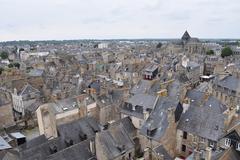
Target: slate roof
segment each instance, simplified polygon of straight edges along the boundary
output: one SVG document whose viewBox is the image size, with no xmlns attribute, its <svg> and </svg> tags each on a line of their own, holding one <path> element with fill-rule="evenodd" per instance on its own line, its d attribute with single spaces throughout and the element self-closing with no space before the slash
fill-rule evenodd
<svg viewBox="0 0 240 160">
<path fill-rule="evenodd" d="M 21 89 L 23 90 L 20 90 L 18 94 L 24 96 L 22 95 L 27 95 L 33 93 L 39 93 L 41 92 L 37 89 L 33 87 L 29 84 L 27 84 Z"/>
<path fill-rule="evenodd" d="M 6 142 L 0 135 L 0 151 L 12 148 L 8 143 L 9 142 Z"/>
<path fill-rule="evenodd" d="M 234 91 L 239 91 L 240 89 L 240 79 L 239 79 L 234 76 L 226 76 L 226 77 L 218 81 L 219 80 L 215 81 L 218 85 L 222 87 L 227 88 Z"/>
<path fill-rule="evenodd" d="M 100 130 L 99 124 L 92 118 L 90 117 L 85 117 L 81 119 L 76 121 L 61 125 L 57 127 L 58 132 L 59 136 L 63 138 L 64 139 L 72 139 L 74 144 L 78 143 L 83 140 L 81 139 L 88 138 L 86 139 L 91 138 L 95 136 L 96 132 L 99 132 Z"/>
<path fill-rule="evenodd" d="M 147 137 L 151 137 L 153 139 L 157 141 L 159 141 L 165 133 L 167 128 L 169 124 L 168 119 L 168 109 L 173 108 L 171 107 L 177 108 L 178 102 L 179 101 L 176 101 L 167 97 L 160 97 L 155 107 L 151 113 L 149 117 L 145 122 L 140 130 L 140 133 L 145 136 Z M 152 130 L 149 136 L 148 130 Z"/>
<path fill-rule="evenodd" d="M 62 112 L 64 111 L 63 107 L 64 108 L 68 110 L 71 110 L 76 108 L 80 106 L 78 106 L 78 101 L 76 97 L 70 97 L 72 98 L 68 98 L 56 101 L 54 105 L 56 107 L 54 107 L 57 112 Z"/>
<path fill-rule="evenodd" d="M 146 93 L 151 86 L 152 85 L 151 81 L 145 80 L 141 80 L 138 82 L 139 83 L 135 85 L 130 91 L 131 94 L 142 94 Z"/>
<path fill-rule="evenodd" d="M 143 111 L 146 110 L 152 110 L 154 106 L 154 104 L 157 98 L 156 96 L 145 94 L 136 94 L 128 99 L 127 101 L 123 103 L 122 107 L 121 112 L 125 114 L 130 115 L 143 119 Z M 135 111 L 133 110 L 133 106 L 135 106 Z"/>
<path fill-rule="evenodd" d="M 110 93 L 110 94 L 112 97 L 113 102 L 116 103 L 121 103 L 122 98 L 123 100 L 124 91 L 122 90 L 112 90 Z"/>
<path fill-rule="evenodd" d="M 38 100 L 26 108 L 26 113 L 27 111 L 31 113 L 35 113 L 35 112 L 42 103 L 42 102 Z"/>
<path fill-rule="evenodd" d="M 3 160 L 19 160 L 19 155 L 17 151 L 13 149 L 11 149 L 9 150 L 1 151 L 0 154 L 0 159 Z"/>
<path fill-rule="evenodd" d="M 182 37 L 181 39 L 184 41 L 188 41 L 191 37 L 188 32 L 189 31 L 185 31 L 185 32 Z"/>
<path fill-rule="evenodd" d="M 189 44 L 194 43 L 199 43 L 201 41 L 199 39 L 195 37 L 191 37 L 188 41 L 188 43 L 191 43 Z"/>
<path fill-rule="evenodd" d="M 24 138 L 26 138 L 26 136 L 19 132 L 12 132 L 14 133 L 10 133 L 11 137 L 13 137 L 17 139 Z"/>
<path fill-rule="evenodd" d="M 88 159 L 96 160 L 96 158 L 92 152 L 90 150 L 90 140 L 86 140 L 79 143 L 69 147 L 63 150 L 49 156 L 46 160 L 90 160 Z"/>
<path fill-rule="evenodd" d="M 226 116 L 222 113 L 226 110 L 226 106 L 222 105 L 220 101 L 219 101 L 215 98 L 211 96 L 205 101 L 203 97 L 204 97 L 204 93 L 194 90 L 187 92 L 187 97 L 189 97 L 191 102 L 190 101 L 190 106 L 188 110 L 184 113 L 182 114 L 177 128 L 183 131 L 185 131 L 201 137 L 215 141 L 217 141 L 224 133 L 224 120 Z"/>
<path fill-rule="evenodd" d="M 20 151 L 21 150 L 29 149 L 36 146 L 37 146 L 46 142 L 47 142 L 47 140 L 45 136 L 46 135 L 41 135 L 29 141 L 27 141 L 27 142 L 23 144 L 18 147 Z"/>
<path fill-rule="evenodd" d="M 177 76 L 178 80 L 182 83 L 188 83 L 190 81 L 188 77 L 185 73 L 179 73 Z"/>
<path fill-rule="evenodd" d="M 157 97 L 152 95 L 144 94 L 137 94 L 135 95 L 130 98 L 129 98 L 127 102 L 133 105 L 134 106 L 138 106 L 136 105 L 142 106 L 145 108 L 143 109 L 151 108 L 152 110 L 155 101 Z"/>
<path fill-rule="evenodd" d="M 132 149 L 134 149 L 134 143 L 128 135 L 128 134 L 122 125 L 118 125 L 118 126 L 110 128 L 110 129 L 103 131 L 97 134 L 96 139 L 100 145 L 101 145 L 104 152 L 106 153 L 107 159 L 113 159 Z"/>
<path fill-rule="evenodd" d="M 86 140 L 93 139 L 94 139 L 95 133 L 100 130 L 99 126 L 98 125 L 94 119 L 92 118 L 85 117 L 77 121 L 59 126 L 58 129 L 59 137 L 50 140 L 46 140 L 45 136 L 39 136 L 38 138 L 34 139 L 19 147 L 20 159 L 23 160 L 46 160 L 49 156 L 54 159 L 54 156 L 50 156 L 50 155 L 55 154 L 59 152 L 59 155 L 64 155 L 69 156 L 67 155 L 70 151 L 69 152 L 63 151 L 68 148 L 71 141 L 72 139 L 72 145 L 74 145 L 78 144 L 81 146 L 76 145 L 76 148 L 73 147 L 72 153 L 76 153 L 79 148 L 85 148 L 80 143 Z M 84 151 L 83 157 L 85 156 L 89 156 L 89 154 L 88 153 Z M 55 148 L 56 148 L 57 152 L 56 153 L 51 150 Z M 80 150 L 78 154 L 83 154 Z M 85 139 L 81 139 L 82 136 Z"/>
<path fill-rule="evenodd" d="M 145 71 L 150 72 L 152 72 L 156 70 L 157 68 L 158 70 L 158 65 L 154 64 L 152 64 L 148 65 L 145 69 Z"/>
<path fill-rule="evenodd" d="M 190 69 L 194 69 L 199 67 L 201 66 L 197 63 L 193 61 L 190 61 L 188 62 L 186 67 L 190 67 Z"/>
<path fill-rule="evenodd" d="M 121 125 L 123 126 L 125 130 L 131 138 L 135 137 L 136 135 L 136 130 L 137 130 L 134 126 L 132 122 L 130 117 L 127 117 L 123 118 L 109 125 L 109 128 L 114 127 Z"/>
<path fill-rule="evenodd" d="M 230 147 L 230 148 L 218 154 L 213 156 L 212 159 L 213 160 L 239 160 L 240 158 L 240 153 L 237 151 L 232 147 Z"/>
<path fill-rule="evenodd" d="M 110 94 L 109 96 L 104 94 L 105 95 L 98 96 L 97 99 L 97 104 L 101 106 L 102 107 L 108 106 L 112 104 L 113 102 Z"/>
<path fill-rule="evenodd" d="M 157 147 L 153 150 L 158 154 L 161 155 L 165 156 L 164 157 L 164 159 L 162 160 L 173 160 L 175 159 L 171 157 L 163 146 L 162 145 Z"/>
</svg>

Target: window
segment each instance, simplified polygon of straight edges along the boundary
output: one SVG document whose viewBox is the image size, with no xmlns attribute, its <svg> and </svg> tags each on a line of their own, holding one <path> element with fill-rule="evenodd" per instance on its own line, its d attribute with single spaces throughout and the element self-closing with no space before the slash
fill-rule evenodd
<svg viewBox="0 0 240 160">
<path fill-rule="evenodd" d="M 237 146 L 236 148 L 239 152 L 240 150 L 240 143 L 237 143 Z"/>
<path fill-rule="evenodd" d="M 197 136 L 193 136 L 193 142 L 197 142 L 198 141 L 198 137 Z"/>
<path fill-rule="evenodd" d="M 142 125 L 142 121 L 140 119 L 139 121 L 139 125 L 141 128 Z"/>
<path fill-rule="evenodd" d="M 187 132 L 184 131 L 183 134 L 183 139 L 187 139 Z"/>
<path fill-rule="evenodd" d="M 200 136 L 200 141 L 201 143 L 205 143 L 205 138 L 201 137 Z"/>
<path fill-rule="evenodd" d="M 209 140 L 209 147 L 214 148 L 215 144 L 214 146 L 214 142 Z"/>
<path fill-rule="evenodd" d="M 225 146 L 230 147 L 231 145 L 231 140 L 227 138 L 225 140 Z"/>
<path fill-rule="evenodd" d="M 182 145 L 182 152 L 185 152 L 186 150 L 186 145 Z"/>
<path fill-rule="evenodd" d="M 131 159 L 131 153 L 129 153 L 129 159 Z"/>
<path fill-rule="evenodd" d="M 218 97 L 218 92 L 216 92 L 216 97 Z"/>
</svg>

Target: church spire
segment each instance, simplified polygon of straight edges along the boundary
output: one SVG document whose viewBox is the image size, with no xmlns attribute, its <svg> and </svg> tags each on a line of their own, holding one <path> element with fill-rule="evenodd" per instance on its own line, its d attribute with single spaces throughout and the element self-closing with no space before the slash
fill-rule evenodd
<svg viewBox="0 0 240 160">
<path fill-rule="evenodd" d="M 187 30 L 186 30 L 181 39 L 184 41 L 188 41 L 191 37 L 188 32 Z"/>
</svg>

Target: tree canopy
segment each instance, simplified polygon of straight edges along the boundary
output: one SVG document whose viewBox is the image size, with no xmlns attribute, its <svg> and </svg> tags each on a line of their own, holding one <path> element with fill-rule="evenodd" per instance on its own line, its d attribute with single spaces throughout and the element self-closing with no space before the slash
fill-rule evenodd
<svg viewBox="0 0 240 160">
<path fill-rule="evenodd" d="M 12 63 L 8 64 L 9 69 L 10 68 L 13 68 L 14 67 L 13 63 Z"/>
<path fill-rule="evenodd" d="M 20 64 L 16 62 L 14 64 L 13 62 L 14 67 L 18 68 L 19 69 L 20 68 Z"/>
<path fill-rule="evenodd" d="M 223 58 L 229 56 L 231 56 L 233 53 L 232 49 L 230 47 L 226 47 L 222 49 L 221 55 Z"/>
<path fill-rule="evenodd" d="M 209 55 L 214 55 L 214 51 L 212 50 L 208 50 L 206 54 Z"/>
<path fill-rule="evenodd" d="M 0 53 L 0 57 L 3 59 L 8 59 L 8 53 L 4 51 Z"/>
</svg>

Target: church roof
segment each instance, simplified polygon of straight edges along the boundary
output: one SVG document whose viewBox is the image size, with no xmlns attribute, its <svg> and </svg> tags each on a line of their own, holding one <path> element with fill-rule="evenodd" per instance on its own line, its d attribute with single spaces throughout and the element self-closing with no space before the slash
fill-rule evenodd
<svg viewBox="0 0 240 160">
<path fill-rule="evenodd" d="M 181 39 L 185 41 L 189 41 L 187 40 L 191 39 L 191 37 L 188 32 L 189 31 L 185 31 L 185 32 L 182 37 Z"/>
</svg>

